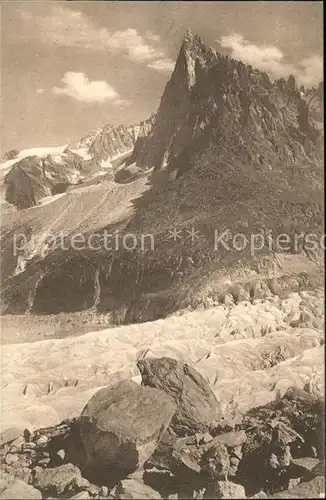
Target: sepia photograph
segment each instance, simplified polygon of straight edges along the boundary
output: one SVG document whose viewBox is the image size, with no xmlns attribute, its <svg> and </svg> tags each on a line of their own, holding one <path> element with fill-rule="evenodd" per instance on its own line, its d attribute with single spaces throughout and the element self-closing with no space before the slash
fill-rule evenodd
<svg viewBox="0 0 326 500">
<path fill-rule="evenodd" d="M 325 346 L 324 301 L 325 297 L 323 5 L 322 1 L 166 1 L 0 0 L 1 120 L 0 145 L 0 500 L 84 499 L 141 500 L 325 498 Z"/>
</svg>

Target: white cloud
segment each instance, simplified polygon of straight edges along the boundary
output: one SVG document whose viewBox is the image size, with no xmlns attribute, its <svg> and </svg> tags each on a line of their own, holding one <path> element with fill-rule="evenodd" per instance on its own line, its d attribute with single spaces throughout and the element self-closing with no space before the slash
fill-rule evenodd
<svg viewBox="0 0 326 500">
<path fill-rule="evenodd" d="M 300 68 L 300 73 L 299 80 L 300 78 L 300 83 L 308 87 L 314 85 L 318 83 L 322 80 L 323 76 L 323 63 L 321 58 L 317 56 L 310 56 L 312 57 L 302 59 L 299 64 Z"/>
<path fill-rule="evenodd" d="M 45 93 L 45 89 L 41 88 L 37 88 L 36 90 L 36 94 L 41 95 Z"/>
<path fill-rule="evenodd" d="M 118 31 L 111 34 L 107 40 L 108 47 L 113 51 L 125 53 L 130 59 L 136 62 L 146 62 L 155 58 L 164 56 L 164 52 L 147 44 L 144 39 L 139 35 L 135 29 L 130 28 L 124 31 Z"/>
<path fill-rule="evenodd" d="M 136 30 L 131 28 L 121 31 L 110 32 L 105 28 L 99 28 L 83 12 L 72 10 L 66 6 L 58 5 L 51 5 L 48 12 L 37 16 L 31 16 L 30 13 L 20 8 L 19 13 L 24 22 L 23 30 L 25 39 L 32 38 L 37 38 L 46 43 L 53 44 L 64 47 L 73 47 L 85 50 L 94 51 L 105 51 L 109 50 L 110 52 L 123 55 L 132 61 L 138 63 L 144 63 L 165 57 L 164 50 L 159 45 L 160 37 L 151 31 L 146 31 L 143 37 Z"/>
<path fill-rule="evenodd" d="M 303 59 L 296 65 L 284 62 L 284 53 L 277 47 L 273 45 L 256 45 L 249 42 L 240 34 L 234 33 L 226 36 L 222 36 L 220 40 L 217 40 L 223 48 L 230 49 L 232 58 L 239 60 L 269 74 L 274 78 L 286 77 L 291 74 L 295 76 L 298 84 L 311 85 L 318 84 L 322 78 L 323 68 L 321 57 L 315 56 Z"/>
<path fill-rule="evenodd" d="M 66 72 L 61 80 L 65 86 L 61 87 L 53 87 L 51 91 L 57 95 L 65 95 L 73 98 L 81 102 L 90 103 L 101 103 L 109 99 L 118 105 L 125 101 L 120 100 L 117 92 L 105 81 L 90 81 L 84 72 L 70 72 Z"/>
<path fill-rule="evenodd" d="M 159 59 L 152 62 L 147 65 L 150 68 L 152 68 L 160 72 L 172 72 L 174 68 L 175 64 L 171 59 Z"/>
</svg>

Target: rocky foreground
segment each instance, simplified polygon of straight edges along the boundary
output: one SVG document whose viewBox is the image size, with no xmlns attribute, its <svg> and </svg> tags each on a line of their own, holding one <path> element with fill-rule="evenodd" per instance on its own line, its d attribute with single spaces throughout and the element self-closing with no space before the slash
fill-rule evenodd
<svg viewBox="0 0 326 500">
<path fill-rule="evenodd" d="M 59 425 L 32 432 L 28 430 L 2 447 L 3 469 L 0 498 L 73 498 L 77 499 L 100 498 L 130 499 L 135 498 L 213 498 L 315 498 L 324 496 L 324 405 L 313 382 L 304 391 L 291 386 L 283 396 L 266 405 L 250 410 L 237 425 L 226 425 L 221 407 L 207 381 L 192 367 L 171 357 L 141 359 L 138 363 L 142 378 L 142 386 L 130 380 L 125 380 L 99 390 L 86 405 L 79 418 L 63 422 Z"/>
<path fill-rule="evenodd" d="M 301 291 L 283 299 L 272 295 L 269 300 L 243 301 L 236 305 L 228 303 L 180 313 L 151 323 L 123 326 L 90 333 L 77 337 L 3 346 L 2 365 L 1 459 L 2 463 L 1 498 L 314 498 L 324 496 L 324 402 L 323 398 L 324 350 L 322 291 Z"/>
</svg>

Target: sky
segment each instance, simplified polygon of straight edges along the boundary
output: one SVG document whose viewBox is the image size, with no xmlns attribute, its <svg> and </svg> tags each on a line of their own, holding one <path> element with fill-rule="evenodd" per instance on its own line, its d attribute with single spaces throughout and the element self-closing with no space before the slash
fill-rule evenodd
<svg viewBox="0 0 326 500">
<path fill-rule="evenodd" d="M 60 1 L 12 1 L 1 1 L 1 151 L 44 146 L 57 146 L 67 144 L 106 124 L 133 124 L 145 119 L 158 108 L 162 92 L 171 75 L 185 31 L 189 28 L 203 38 L 204 42 L 221 52 L 269 73 L 272 79 L 294 74 L 298 82 L 307 86 L 317 85 L 322 78 L 323 22 L 322 2 L 249 2 L 188 2 Z"/>
</svg>

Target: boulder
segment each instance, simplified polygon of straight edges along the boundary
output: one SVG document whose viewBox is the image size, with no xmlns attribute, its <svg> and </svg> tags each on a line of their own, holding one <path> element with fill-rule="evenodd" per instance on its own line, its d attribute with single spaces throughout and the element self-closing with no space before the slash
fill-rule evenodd
<svg viewBox="0 0 326 500">
<path fill-rule="evenodd" d="M 324 461 L 320 461 L 312 470 L 311 473 L 317 476 L 317 475 L 321 475 L 325 476 L 325 459 Z"/>
<path fill-rule="evenodd" d="M 241 430 L 240 431 L 236 431 L 228 432 L 221 434 L 220 434 L 213 438 L 213 441 L 211 441 L 211 445 L 212 443 L 216 443 L 224 444 L 226 447 L 231 448 L 236 448 L 242 445 L 246 442 L 247 438 L 245 431 Z"/>
<path fill-rule="evenodd" d="M 7 443 L 15 440 L 20 437 L 24 429 L 15 427 L 10 427 L 0 432 L 0 446 L 2 446 Z"/>
<path fill-rule="evenodd" d="M 143 483 L 142 481 L 131 478 L 119 482 L 112 492 L 115 499 L 160 499 L 161 497 L 159 493 Z"/>
<path fill-rule="evenodd" d="M 201 458 L 201 470 L 212 478 L 215 479 L 226 479 L 229 473 L 230 467 L 230 458 L 226 446 L 223 444 L 216 444 L 209 449 Z"/>
<path fill-rule="evenodd" d="M 238 484 L 228 481 L 215 481 L 210 484 L 206 489 L 204 496 L 204 499 L 246 499 L 245 490 L 242 485 Z"/>
<path fill-rule="evenodd" d="M 221 434 L 203 443 L 196 435 L 177 438 L 170 433 L 166 433 L 163 437 L 154 453 L 150 458 L 147 465 L 154 467 L 166 468 L 176 475 L 185 474 L 189 477 L 203 472 L 213 477 L 223 478 L 227 475 L 234 476 L 238 469 L 242 456 L 242 445 L 246 440 L 246 435 L 244 431 L 238 431 Z"/>
<path fill-rule="evenodd" d="M 83 481 L 83 479 L 80 471 L 75 465 L 68 463 L 70 464 L 65 464 L 58 467 L 41 470 L 36 473 L 34 481 L 34 485 L 47 495 L 62 495 L 63 493 L 74 492 L 79 488 Z"/>
<path fill-rule="evenodd" d="M 176 406 L 172 397 L 157 389 L 140 386 L 131 380 L 127 380 L 99 390 L 86 405 L 82 413 L 79 424 L 81 441 L 85 449 L 86 459 L 86 465 L 92 473 L 99 474 L 104 481 L 103 474 L 130 473 L 134 471 L 146 461 L 153 453 L 161 437 L 169 425 L 176 410 Z"/>
<path fill-rule="evenodd" d="M 40 491 L 32 486 L 23 481 L 8 474 L 2 472 L 1 477 L 0 495 L 0 499 L 8 500 L 15 499 L 37 500 L 42 499 L 42 495 Z"/>
<path fill-rule="evenodd" d="M 307 473 L 312 472 L 315 467 L 319 464 L 319 460 L 315 458 L 309 457 L 304 457 L 302 458 L 297 458 L 292 460 L 292 465 L 299 469 L 300 470 L 302 470 L 302 473 Z"/>
<path fill-rule="evenodd" d="M 180 362 L 172 358 L 164 357 L 162 358 L 147 358 L 139 360 L 137 365 L 141 373 L 143 385 L 155 388 L 160 389 L 173 398 L 177 405 L 177 410 L 171 422 L 171 427 L 176 434 L 180 436 L 191 435 L 197 433 L 204 433 L 214 426 L 218 425 L 222 416 L 220 406 L 208 383 L 196 370 L 185 363 Z"/>
<path fill-rule="evenodd" d="M 253 495 L 247 498 L 252 499 L 267 499 L 268 497 L 266 493 L 262 490 L 260 490 L 260 491 Z"/>
<path fill-rule="evenodd" d="M 269 498 L 282 498 L 280 499 L 289 498 L 306 498 L 304 499 L 313 498 L 325 498 L 325 478 L 322 476 L 317 476 L 309 481 L 302 482 L 290 490 L 278 492 Z"/>
</svg>

